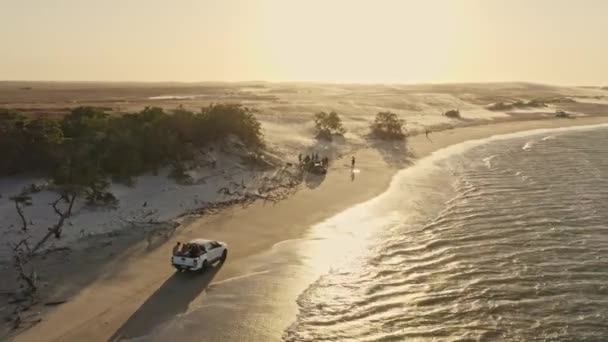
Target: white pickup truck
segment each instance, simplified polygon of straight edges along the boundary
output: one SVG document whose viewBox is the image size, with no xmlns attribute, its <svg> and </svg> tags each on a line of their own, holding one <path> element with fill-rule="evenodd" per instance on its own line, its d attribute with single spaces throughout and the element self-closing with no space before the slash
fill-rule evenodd
<svg viewBox="0 0 608 342">
<path fill-rule="evenodd" d="M 181 249 L 174 254 L 171 259 L 172 266 L 176 268 L 178 271 L 187 270 L 196 271 L 200 270 L 203 271 L 210 265 L 217 261 L 224 262 L 227 257 L 227 246 L 225 243 L 216 241 L 201 239 L 194 239 L 188 243 L 184 244 Z"/>
</svg>

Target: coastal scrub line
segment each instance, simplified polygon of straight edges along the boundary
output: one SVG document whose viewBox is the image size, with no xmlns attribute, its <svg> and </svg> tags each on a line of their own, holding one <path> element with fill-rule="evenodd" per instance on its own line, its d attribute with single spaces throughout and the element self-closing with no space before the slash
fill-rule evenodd
<svg viewBox="0 0 608 342">
<path fill-rule="evenodd" d="M 58 186 L 66 185 L 91 188 L 96 197 L 103 180 L 108 178 L 129 183 L 133 177 L 168 165 L 179 169 L 182 163 L 193 160 L 202 149 L 231 135 L 238 137 L 250 150 L 257 151 L 265 146 L 260 124 L 248 108 L 232 104 L 216 104 L 203 108 L 197 113 L 181 108 L 168 112 L 161 108 L 147 107 L 139 112 L 115 115 L 94 107 L 78 107 L 59 120 L 40 117 L 31 120 L 19 113 L 9 110 L 0 110 L 0 149 L 4 153 L 0 167 L 0 176 L 32 174 L 49 178 Z"/>
</svg>

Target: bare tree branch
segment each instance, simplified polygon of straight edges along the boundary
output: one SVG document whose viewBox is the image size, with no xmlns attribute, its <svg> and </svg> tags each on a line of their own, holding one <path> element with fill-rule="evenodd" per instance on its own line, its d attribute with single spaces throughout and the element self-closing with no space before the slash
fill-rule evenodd
<svg viewBox="0 0 608 342">
<path fill-rule="evenodd" d="M 37 275 L 35 271 L 32 271 L 29 275 L 25 272 L 24 265 L 24 259 L 26 259 L 25 262 L 27 262 L 27 258 L 25 258 L 18 252 L 14 254 L 14 258 L 15 266 L 19 274 L 20 279 L 23 280 L 28 287 L 27 292 L 28 296 L 31 297 L 34 295 L 37 290 Z"/>
<path fill-rule="evenodd" d="M 22 193 L 22 194 L 15 196 L 11 197 L 10 199 L 14 201 L 16 210 L 21 219 L 22 225 L 22 229 L 23 231 L 27 231 L 28 225 L 27 226 L 27 221 L 23 212 L 22 204 L 24 204 L 28 205 L 29 202 L 28 202 L 31 198 L 28 196 Z"/>
<path fill-rule="evenodd" d="M 65 212 L 66 217 L 70 217 L 71 215 L 72 209 L 77 196 L 77 195 L 75 192 L 72 196 L 70 200 L 68 209 L 66 213 Z"/>
<path fill-rule="evenodd" d="M 24 247 L 27 254 L 28 256 L 31 252 L 31 250 L 30 248 L 27 239 L 28 241 L 29 237 L 25 238 L 23 238 L 20 242 L 13 246 L 11 246 L 14 253 L 19 251 L 21 246 L 23 246 Z"/>
<path fill-rule="evenodd" d="M 72 194 L 72 196 L 69 200 L 69 206 L 66 212 L 61 212 L 57 207 L 58 202 L 62 199 L 67 199 L 66 195 L 62 195 L 61 197 L 51 204 L 54 210 L 59 217 L 58 223 L 48 228 L 47 234 L 35 245 L 30 254 L 35 254 L 47 241 L 53 234 L 58 240 L 61 236 L 62 230 L 66 217 L 67 219 L 71 214 L 71 210 L 77 196 L 76 194 Z"/>
<path fill-rule="evenodd" d="M 58 199 L 51 203 L 52 206 L 55 212 L 56 213 L 60 216 L 63 216 L 63 212 L 62 214 L 57 207 L 57 205 L 63 198 L 64 200 L 64 195 L 61 195 Z"/>
</svg>

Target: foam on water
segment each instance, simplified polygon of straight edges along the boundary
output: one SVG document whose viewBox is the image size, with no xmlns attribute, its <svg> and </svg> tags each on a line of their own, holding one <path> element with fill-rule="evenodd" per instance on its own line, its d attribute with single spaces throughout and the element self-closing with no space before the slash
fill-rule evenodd
<svg viewBox="0 0 608 342">
<path fill-rule="evenodd" d="M 486 157 L 482 159 L 487 168 L 491 168 L 492 166 L 492 160 L 498 156 L 496 155 L 492 155 L 488 157 Z"/>
<path fill-rule="evenodd" d="M 191 302 L 183 313 L 159 323 L 155 331 L 124 336 L 147 341 L 186 340 L 233 340 L 272 341 L 282 338 L 289 341 L 514 340 L 557 340 L 562 339 L 605 340 L 608 302 L 608 277 L 603 270 L 608 269 L 608 239 L 602 237 L 608 194 L 608 186 L 598 186 L 608 173 L 608 163 L 595 157 L 595 149 L 608 145 L 585 140 L 602 138 L 595 129 L 608 127 L 604 125 L 551 130 L 539 130 L 505 135 L 454 145 L 436 152 L 397 174 L 386 192 L 370 201 L 360 204 L 314 226 L 309 237 L 278 243 L 266 254 L 251 257 L 246 263 L 255 265 L 242 276 L 212 284 L 208 292 Z M 534 149 L 522 151 L 521 147 L 532 135 L 537 143 Z M 542 135 L 556 135 L 561 130 L 560 139 L 542 141 Z M 594 129 L 585 135 L 574 131 Z"/>
<path fill-rule="evenodd" d="M 284 335 L 286 341 L 354 340 L 359 341 L 428 340 L 505 340 L 566 339 L 605 340 L 608 336 L 608 327 L 604 324 L 608 315 L 608 257 L 608 237 L 603 225 L 608 218 L 606 203 L 608 192 L 608 163 L 602 159 L 606 125 L 522 132 L 462 143 L 438 151 L 397 175 L 387 192 L 369 202 L 354 207 L 316 226 L 317 233 L 324 236 L 340 231 L 333 241 L 335 247 L 346 235 L 357 241 L 344 258 L 327 267 L 327 271 L 298 298 L 300 312 L 297 319 Z M 544 139 L 533 149 L 522 151 L 521 144 L 530 142 L 529 137 L 564 132 L 559 140 Z M 448 189 L 446 182 L 454 182 L 453 190 Z M 580 130 L 592 130 L 581 135 Z"/>
<path fill-rule="evenodd" d="M 534 145 L 534 141 L 528 141 L 530 142 L 526 142 L 524 146 L 523 145 L 522 150 L 528 150 L 532 149 L 533 145 Z"/>
<path fill-rule="evenodd" d="M 404 186 L 411 185 L 416 186 L 416 180 L 420 179 L 431 172 L 441 170 L 442 166 L 437 164 L 451 156 L 461 154 L 475 147 L 494 142 L 539 135 L 562 132 L 592 130 L 604 128 L 608 128 L 608 124 L 599 124 L 595 125 L 587 125 L 557 128 L 539 129 L 531 130 L 499 135 L 495 135 L 487 138 L 467 141 L 449 146 L 435 151 L 430 155 L 417 161 L 414 165 L 398 172 L 392 180 L 390 185 L 386 192 L 367 202 L 354 206 L 335 216 L 317 225 L 321 226 L 329 224 L 333 225 L 334 220 L 343 220 L 347 217 L 351 217 L 353 222 L 357 222 L 357 219 L 362 211 L 369 211 L 370 215 L 379 205 L 383 208 L 390 207 L 395 196 L 399 196 L 402 191 Z M 490 156 L 483 158 L 483 162 L 491 162 L 496 156 Z"/>
</svg>

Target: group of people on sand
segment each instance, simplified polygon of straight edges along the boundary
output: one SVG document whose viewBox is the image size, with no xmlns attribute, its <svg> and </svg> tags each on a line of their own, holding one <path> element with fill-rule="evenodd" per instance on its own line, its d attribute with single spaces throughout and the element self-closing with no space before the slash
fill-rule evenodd
<svg viewBox="0 0 608 342">
<path fill-rule="evenodd" d="M 304 156 L 300 153 L 298 156 L 298 160 L 300 165 L 302 166 L 306 166 L 313 165 L 316 163 L 320 162 L 322 166 L 327 167 L 329 163 L 329 159 L 328 157 L 324 157 L 320 159 L 318 154 L 314 153 L 310 155 L 306 155 Z"/>
<path fill-rule="evenodd" d="M 200 245 L 192 243 L 187 243 L 181 244 L 181 242 L 177 242 L 173 249 L 173 255 L 176 256 L 181 256 L 194 258 L 200 256 L 202 252 L 203 253 L 205 252 L 204 249 Z"/>
</svg>

